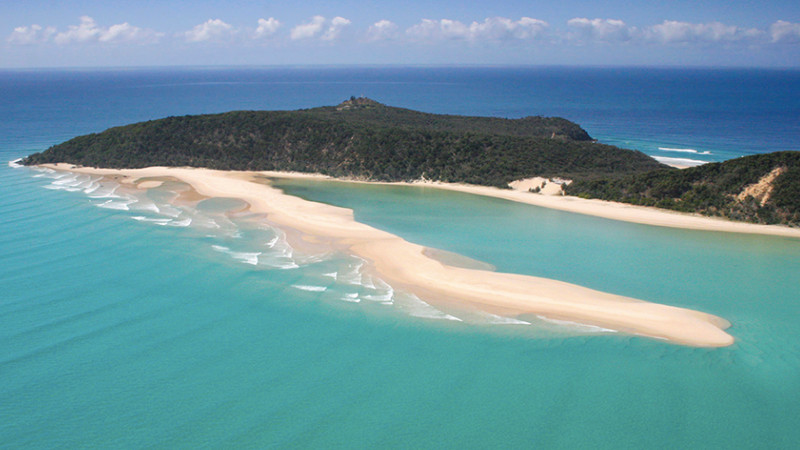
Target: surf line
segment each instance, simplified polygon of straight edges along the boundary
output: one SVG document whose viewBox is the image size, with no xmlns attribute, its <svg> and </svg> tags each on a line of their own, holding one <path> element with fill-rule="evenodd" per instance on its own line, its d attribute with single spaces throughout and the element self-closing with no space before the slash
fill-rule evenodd
<svg viewBox="0 0 800 450">
<path fill-rule="evenodd" d="M 355 221 L 352 210 L 305 200 L 285 194 L 280 190 L 256 180 L 260 172 L 229 172 L 206 169 L 153 167 L 141 169 L 108 169 L 78 168 L 63 164 L 46 166 L 55 169 L 109 176 L 122 176 L 129 180 L 151 177 L 173 177 L 187 183 L 203 196 L 237 198 L 248 203 L 252 212 L 265 214 L 270 222 L 317 239 L 322 238 L 336 247 L 367 260 L 380 277 L 391 284 L 434 303 L 439 302 L 475 307 L 486 312 L 511 316 L 534 314 L 553 319 L 570 321 L 668 341 L 679 344 L 702 347 L 718 347 L 732 345 L 735 339 L 724 331 L 731 324 L 724 319 L 707 313 L 630 298 L 546 278 L 450 266 L 428 256 L 425 247 L 407 241 L 395 235 Z"/>
</svg>

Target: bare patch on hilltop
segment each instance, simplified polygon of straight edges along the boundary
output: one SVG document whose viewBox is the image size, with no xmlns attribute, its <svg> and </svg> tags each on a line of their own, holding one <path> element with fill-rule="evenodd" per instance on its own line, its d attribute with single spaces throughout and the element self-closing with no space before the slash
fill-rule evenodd
<svg viewBox="0 0 800 450">
<path fill-rule="evenodd" d="M 736 197 L 739 202 L 744 201 L 749 196 L 754 198 L 763 207 L 769 200 L 773 192 L 775 179 L 786 172 L 786 167 L 777 167 L 764 176 L 757 182 L 746 186 Z"/>
</svg>

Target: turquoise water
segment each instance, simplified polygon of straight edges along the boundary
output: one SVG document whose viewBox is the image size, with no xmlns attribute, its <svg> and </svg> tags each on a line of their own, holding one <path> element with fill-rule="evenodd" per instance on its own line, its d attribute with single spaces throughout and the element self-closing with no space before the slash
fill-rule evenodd
<svg viewBox="0 0 800 450">
<path fill-rule="evenodd" d="M 351 185 L 332 182 L 281 182 L 289 193 L 355 209 L 356 219 L 415 241 L 493 264 L 498 270 L 550 277 L 624 295 L 704 310 L 732 321 L 736 345 L 721 349 L 695 349 L 642 338 L 545 323 L 516 324 L 494 317 L 439 310 L 389 288 L 359 271 L 359 260 L 345 255 L 300 252 L 287 246 L 281 232 L 240 211 L 241 203 L 228 199 L 189 204 L 174 200 L 183 187 L 171 182 L 144 195 L 89 178 L 74 178 L 3 165 L 0 169 L 0 247 L 2 251 L 0 315 L 0 445 L 9 448 L 96 447 L 343 447 L 752 448 L 795 448 L 800 440 L 800 284 L 800 240 L 675 230 L 622 223 L 432 189 Z M 0 149 L 8 161 L 63 138 L 143 114 L 175 113 L 156 104 L 147 112 L 138 94 L 118 116 L 97 113 L 100 100 L 60 95 L 47 98 L 55 106 L 45 114 L 4 115 Z M 173 97 L 175 110 L 226 108 L 225 99 L 204 100 L 177 90 Z M 19 111 L 37 103 L 32 102 L 1 106 Z M 286 95 L 273 101 L 292 102 Z"/>
</svg>

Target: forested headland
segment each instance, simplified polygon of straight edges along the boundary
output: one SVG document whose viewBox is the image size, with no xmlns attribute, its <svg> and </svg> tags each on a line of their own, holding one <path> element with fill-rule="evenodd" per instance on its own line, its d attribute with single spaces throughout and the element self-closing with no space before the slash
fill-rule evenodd
<svg viewBox="0 0 800 450">
<path fill-rule="evenodd" d="M 641 174 L 633 174 L 620 177 L 589 180 L 577 180 L 566 188 L 566 194 L 588 198 L 594 198 L 722 217 L 754 223 L 800 225 L 800 151 L 784 151 L 743 157 L 717 163 L 711 163 L 687 169 L 663 169 Z"/>
<path fill-rule="evenodd" d="M 102 132 L 78 137 L 25 158 L 24 165 L 62 162 L 85 166 L 115 168 L 138 168 L 150 166 L 184 166 L 231 170 L 269 170 L 311 172 L 335 176 L 381 181 L 433 180 L 505 187 L 510 181 L 532 176 L 543 176 L 585 179 L 645 172 L 663 166 L 640 152 L 597 143 L 578 125 L 563 118 L 531 117 L 512 119 L 432 114 L 387 106 L 366 98 L 351 98 L 340 105 L 293 111 L 239 111 L 217 114 L 171 117 L 112 128 Z"/>
<path fill-rule="evenodd" d="M 369 99 L 352 97 L 339 105 L 292 111 L 244 111 L 165 118 L 123 126 L 75 138 L 23 159 L 22 164 L 64 163 L 104 168 L 139 168 L 151 166 L 183 166 L 230 170 L 268 170 L 318 173 L 343 178 L 380 181 L 410 181 L 422 179 L 506 188 L 511 181 L 537 176 L 575 180 L 565 188 L 566 194 L 696 213 L 758 223 L 800 225 L 800 152 L 779 152 L 752 156 L 680 170 L 664 166 L 643 153 L 595 142 L 580 126 L 563 118 L 537 117 L 514 119 L 433 114 L 387 106 Z"/>
</svg>

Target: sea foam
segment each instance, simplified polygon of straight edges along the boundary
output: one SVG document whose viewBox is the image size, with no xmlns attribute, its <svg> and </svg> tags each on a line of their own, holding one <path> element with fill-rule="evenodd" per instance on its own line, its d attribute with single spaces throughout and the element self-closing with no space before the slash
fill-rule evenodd
<svg viewBox="0 0 800 450">
<path fill-rule="evenodd" d="M 545 322 L 562 326 L 586 333 L 617 333 L 617 330 L 570 321 L 549 318 L 541 315 L 536 315 L 537 318 Z"/>
<path fill-rule="evenodd" d="M 358 303 L 361 301 L 358 293 L 346 293 L 341 299 L 341 300 L 354 303 Z"/>
<path fill-rule="evenodd" d="M 323 292 L 327 290 L 327 287 L 323 286 L 303 285 L 298 285 L 296 284 L 291 286 L 294 288 L 300 290 L 312 292 Z"/>
<path fill-rule="evenodd" d="M 130 209 L 128 205 L 135 202 L 133 201 L 120 201 L 108 200 L 108 201 L 95 205 L 101 208 L 116 210 L 120 210 L 127 211 Z"/>
<path fill-rule="evenodd" d="M 672 164 L 692 167 L 697 166 L 708 163 L 708 161 L 697 160 L 693 159 L 683 158 L 679 158 L 656 156 L 652 156 L 653 158 L 662 163 L 667 164 Z"/>
<path fill-rule="evenodd" d="M 662 147 L 658 147 L 658 150 L 669 152 L 689 153 L 703 155 L 708 155 L 713 154 L 709 151 L 699 151 L 695 149 L 687 148 L 676 148 Z"/>
<path fill-rule="evenodd" d="M 406 293 L 402 295 L 398 295 L 395 302 L 398 307 L 409 315 L 415 317 L 426 319 L 445 320 L 462 322 L 463 320 L 459 318 L 441 311 L 422 300 L 414 294 Z"/>
</svg>

